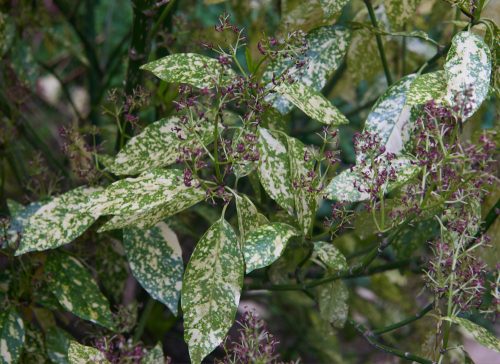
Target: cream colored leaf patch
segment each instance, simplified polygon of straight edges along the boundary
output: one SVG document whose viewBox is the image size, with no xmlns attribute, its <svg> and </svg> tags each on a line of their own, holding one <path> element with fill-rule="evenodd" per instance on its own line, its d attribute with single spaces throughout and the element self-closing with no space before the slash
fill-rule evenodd
<svg viewBox="0 0 500 364">
<path fill-rule="evenodd" d="M 246 272 L 249 273 L 254 270 L 265 267 L 271 264 L 279 258 L 286 247 L 290 238 L 298 235 L 298 234 L 294 227 L 283 223 L 271 223 L 273 224 L 264 225 L 249 233 L 243 245 L 243 252 L 246 268 Z"/>
<path fill-rule="evenodd" d="M 429 101 L 434 100 L 437 102 L 441 102 L 446 91 L 446 77 L 444 71 L 437 71 L 417 76 L 411 85 L 407 97 L 406 105 L 415 105 L 424 104 Z"/>
<path fill-rule="evenodd" d="M 75 341 L 71 341 L 69 346 L 68 353 L 69 364 L 102 364 L 109 363 L 104 354 L 97 349 L 92 347 L 82 345 Z"/>
<path fill-rule="evenodd" d="M 109 303 L 106 297 L 102 294 L 93 278 L 84 266 L 75 258 L 59 251 L 53 251 L 49 256 L 45 265 L 45 272 L 48 276 L 48 283 L 50 291 L 54 294 L 61 306 L 68 311 L 81 318 L 113 330 L 114 324 L 112 314 L 109 308 Z"/>
<path fill-rule="evenodd" d="M 16 256 L 33 251 L 41 251 L 49 249 L 53 249 L 71 242 L 82 234 L 97 218 L 89 211 L 90 205 L 90 196 L 101 190 L 98 188 L 87 188 L 81 187 L 56 197 L 36 210 L 23 224 L 23 236 L 19 247 L 16 252 Z"/>
<path fill-rule="evenodd" d="M 222 218 L 214 223 L 198 242 L 188 264 L 184 275 L 181 302 L 184 315 L 184 337 L 188 346 L 192 364 L 198 364 L 223 341 L 232 325 L 235 317 L 240 298 L 244 272 L 244 263 L 237 237 L 231 226 Z"/>
<path fill-rule="evenodd" d="M 7 309 L 6 307 L 2 307 L 2 312 L 0 312 L 0 364 L 8 364 L 15 363 L 19 360 L 25 341 L 25 327 L 22 318 L 14 308 Z"/>
<path fill-rule="evenodd" d="M 177 309 L 182 285 L 183 265 L 181 248 L 176 234 L 164 222 L 160 222 L 150 229 L 124 228 L 123 237 L 124 246 L 133 275 L 145 290 L 155 299 L 166 305 L 174 315 L 177 315 Z"/>
</svg>

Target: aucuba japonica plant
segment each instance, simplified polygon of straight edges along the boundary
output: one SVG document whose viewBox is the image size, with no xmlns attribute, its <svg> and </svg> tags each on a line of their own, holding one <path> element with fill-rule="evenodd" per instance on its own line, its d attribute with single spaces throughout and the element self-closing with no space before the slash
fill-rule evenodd
<svg viewBox="0 0 500 364">
<path fill-rule="evenodd" d="M 500 297 L 497 259 L 499 202 L 497 109 L 498 96 L 498 27 L 488 14 L 500 11 L 484 1 L 291 1 L 165 1 L 55 1 L 5 1 L 0 4 L 0 205 L 0 363 L 163 363 L 167 362 L 266 363 L 330 363 L 391 362 L 446 363 L 473 362 L 472 348 L 484 347 L 499 355 L 500 343 L 494 332 Z M 466 332 L 475 340 L 462 342 L 461 332 Z"/>
</svg>

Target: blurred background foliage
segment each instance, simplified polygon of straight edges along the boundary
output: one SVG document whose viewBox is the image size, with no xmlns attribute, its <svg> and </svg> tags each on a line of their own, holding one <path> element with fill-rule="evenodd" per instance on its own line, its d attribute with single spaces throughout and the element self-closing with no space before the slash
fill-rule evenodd
<svg viewBox="0 0 500 364">
<path fill-rule="evenodd" d="M 113 155 L 116 149 L 117 126 L 125 111 L 137 117 L 129 134 L 137 133 L 149 123 L 173 113 L 177 86 L 161 82 L 137 69 L 140 65 L 166 55 L 181 52 L 207 53 L 201 42 L 222 42 L 213 28 L 219 15 L 226 10 L 234 23 L 246 30 L 250 52 L 258 57 L 257 42 L 266 36 L 279 35 L 295 29 L 310 30 L 320 25 L 336 23 L 354 29 L 351 45 L 345 61 L 324 87 L 323 92 L 350 120 L 350 124 L 340 128 L 340 145 L 342 164 L 354 163 L 353 134 L 360 130 L 370 108 L 387 86 L 363 1 L 348 2 L 339 15 L 319 14 L 314 1 L 294 0 L 205 0 L 135 1 L 123 0 L 0 0 L 0 212 L 8 216 L 7 198 L 27 204 L 85 183 L 96 184 L 104 177 L 96 155 Z M 263 292 L 249 290 L 244 292 L 240 309 L 251 306 L 266 320 L 270 332 L 278 337 L 281 356 L 284 361 L 300 359 L 306 363 L 395 363 L 395 358 L 373 350 L 352 326 L 334 330 L 321 315 L 314 302 L 302 292 Z M 152 301 L 131 277 L 118 236 L 103 237 L 88 231 L 70 248 L 87 263 L 121 320 L 124 332 L 140 324 L 140 339 L 149 347 L 161 340 L 165 353 L 176 362 L 187 362 L 188 354 L 182 336 L 182 323 L 160 304 Z M 349 305 L 351 317 L 367 319 L 370 327 L 382 327 L 410 316 L 429 301 L 420 276 L 418 255 L 425 256 L 426 247 L 419 243 L 436 235 L 437 224 L 429 221 L 409 230 L 378 259 L 390 263 L 395 257 L 412 261 L 405 268 L 371 276 L 346 280 L 351 292 Z M 414 7 L 405 24 L 391 24 L 384 11 L 385 0 L 373 2 L 382 27 L 394 31 L 424 30 L 439 46 L 418 38 L 382 37 L 394 79 L 413 72 L 449 42 L 454 31 L 466 24 L 461 12 L 444 0 L 414 0 L 401 3 Z M 37 271 L 30 270 L 16 288 L 25 297 L 37 296 L 37 308 L 27 301 L 25 313 L 33 316 L 22 360 L 28 363 L 42 363 L 49 360 L 43 335 L 55 325 L 47 309 L 58 305 L 43 288 L 37 289 Z M 207 205 L 202 204 L 168 222 L 179 235 L 187 261 L 197 239 L 219 215 Z M 432 348 L 434 319 L 430 315 L 415 325 L 387 334 L 386 343 L 403 343 L 405 350 L 423 354 Z M 356 253 L 373 246 L 376 228 L 361 213 L 351 228 L 334 242 L 352 262 L 356 262 Z M 309 144 L 320 144 L 317 133 L 322 127 L 295 109 L 283 124 L 291 135 Z M 498 100 L 492 96 L 465 126 L 464 137 L 475 138 L 481 128 L 498 128 Z M 55 320 L 75 337 L 83 340 L 103 336 L 102 329 L 62 312 Z M 304 251 L 291 247 L 280 261 L 265 272 L 276 281 L 296 273 L 290 269 L 303 259 Z M 500 23 L 500 2 L 491 0 L 481 15 Z M 9 276 L 6 262 L 0 258 L 0 292 Z M 495 247 L 500 243 L 500 223 L 498 219 L 490 229 Z M 483 214 L 488 212 L 500 195 L 497 189 L 483 205 Z M 483 258 L 493 267 L 499 260 L 496 248 Z M 326 203 L 318 214 L 325 216 L 331 211 Z M 43 253 L 29 259 L 43 259 Z M 438 68 L 443 58 L 431 66 Z"/>
</svg>

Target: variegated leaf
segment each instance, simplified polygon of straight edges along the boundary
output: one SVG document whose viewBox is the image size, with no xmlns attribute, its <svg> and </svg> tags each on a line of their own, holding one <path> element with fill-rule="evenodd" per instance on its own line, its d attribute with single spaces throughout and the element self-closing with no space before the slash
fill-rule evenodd
<svg viewBox="0 0 500 364">
<path fill-rule="evenodd" d="M 82 345 L 75 341 L 71 341 L 69 346 L 68 353 L 68 357 L 70 364 L 100 364 L 109 363 L 104 354 L 95 348 L 87 346 Z"/>
<path fill-rule="evenodd" d="M 247 234 L 260 226 L 269 223 L 266 217 L 258 212 L 256 207 L 246 195 L 242 194 L 235 194 L 235 201 L 237 212 L 238 224 L 240 235 L 240 240 L 245 241 Z"/>
<path fill-rule="evenodd" d="M 39 202 L 35 202 L 31 203 L 25 207 L 23 205 L 16 202 L 12 200 L 7 200 L 7 204 L 11 215 L 11 219 L 9 227 L 7 231 L 8 241 L 8 245 L 12 246 L 12 244 L 22 237 L 27 220 L 43 205 Z"/>
<path fill-rule="evenodd" d="M 181 53 L 177 54 L 173 54 L 141 66 L 141 69 L 149 71 L 162 80 L 168 82 L 184 83 L 192 85 L 199 88 L 211 88 L 220 83 L 225 84 L 235 73 L 230 69 L 226 69 L 215 59 L 195 53 Z"/>
<path fill-rule="evenodd" d="M 6 14 L 0 13 L 0 60 L 5 55 L 11 46 L 15 36 L 15 25 L 14 18 Z"/>
<path fill-rule="evenodd" d="M 89 196 L 100 189 L 92 188 L 77 188 L 62 195 L 55 197 L 49 202 L 42 206 L 32 215 L 25 222 L 23 236 L 19 247 L 16 252 L 16 256 L 33 251 L 40 251 L 55 248 L 69 243 L 78 237 L 98 218 L 89 211 L 90 203 Z"/>
<path fill-rule="evenodd" d="M 310 87 L 307 86 L 300 82 L 289 83 L 283 82 L 276 87 L 276 91 L 304 112 L 305 114 L 321 123 L 335 126 L 349 123 L 348 119 L 328 100 L 319 92 Z"/>
<path fill-rule="evenodd" d="M 411 120 L 410 115 L 411 106 L 406 105 L 406 97 L 411 84 L 417 76 L 413 74 L 405 77 L 387 89 L 387 90 L 377 101 L 370 112 L 365 123 L 364 130 L 372 133 L 376 135 L 380 138 L 381 143 L 385 148 L 387 152 L 398 154 L 403 150 L 405 143 L 409 140 L 410 136 Z M 358 160 L 363 158 L 363 156 L 357 155 Z"/>
<path fill-rule="evenodd" d="M 246 272 L 249 273 L 254 270 L 265 267 L 271 264 L 280 257 L 286 246 L 290 238 L 298 235 L 296 229 L 289 225 L 282 223 L 270 223 L 272 224 L 264 225 L 249 233 L 243 245 L 243 252 L 246 268 Z"/>
<path fill-rule="evenodd" d="M 482 38 L 470 32 L 465 31 L 459 33 L 454 36 L 444 67 L 447 80 L 447 86 L 445 100 L 451 105 L 455 105 L 457 94 L 463 98 L 464 92 L 469 91 L 471 96 L 468 101 L 471 107 L 467 114 L 461 116 L 466 117 L 471 116 L 480 106 L 487 96 L 489 87 L 491 72 L 491 56 L 489 47 L 485 44 Z"/>
<path fill-rule="evenodd" d="M 288 211 L 289 214 L 293 214 L 294 204 L 288 158 L 286 147 L 279 139 L 273 136 L 269 130 L 263 128 L 259 128 L 258 148 L 260 156 L 258 168 L 259 177 L 262 185 L 271 198 L 277 202 L 281 207 Z"/>
<path fill-rule="evenodd" d="M 391 25 L 395 29 L 401 29 L 405 24 L 409 20 L 415 15 L 415 11 L 417 7 L 421 0 L 384 0 L 384 4 L 387 16 Z"/>
<path fill-rule="evenodd" d="M 17 363 L 21 355 L 21 354 L 25 340 L 25 328 L 23 320 L 14 308 L 7 309 L 4 305 L 0 314 L 0 364 L 6 364 Z"/>
<path fill-rule="evenodd" d="M 209 228 L 197 244 L 188 264 L 184 276 L 181 302 L 184 315 L 185 340 L 188 345 L 192 363 L 198 364 L 223 341 L 234 320 L 239 302 L 244 272 L 244 264 L 237 237 L 232 228 L 222 217 Z"/>
<path fill-rule="evenodd" d="M 339 13 L 343 8 L 349 1 L 350 0 L 320 0 L 320 3 L 326 17 L 329 17 Z"/>
<path fill-rule="evenodd" d="M 437 71 L 418 76 L 412 83 L 407 94 L 406 105 L 415 105 L 424 104 L 430 100 L 441 101 L 446 91 L 446 79 L 444 71 Z"/>
<path fill-rule="evenodd" d="M 263 75 L 263 81 L 267 83 L 271 82 L 273 78 L 280 75 L 288 69 L 290 74 L 295 81 L 300 82 L 319 92 L 325 85 L 329 77 L 340 65 L 347 51 L 350 39 L 350 31 L 344 27 L 338 26 L 328 26 L 318 28 L 310 32 L 307 36 L 308 49 L 305 55 L 299 59 L 305 63 L 305 67 L 297 68 L 292 60 L 282 61 L 273 61 Z M 286 98 L 274 93 L 267 96 L 267 101 L 271 102 L 276 109 L 285 114 L 291 111 L 293 106 Z M 331 5 L 337 4 L 337 2 L 333 2 Z"/>
<path fill-rule="evenodd" d="M 204 199 L 205 193 L 202 189 L 196 186 L 194 181 L 192 186 L 185 186 L 183 178 L 183 171 L 171 169 L 154 169 L 135 178 L 127 178 L 116 182 L 107 187 L 104 191 L 94 194 L 92 198 L 92 211 L 94 215 L 117 215 L 99 230 L 102 231 L 129 226 L 134 226 L 142 228 L 152 226 L 162 219 L 179 212 L 195 204 Z"/>
<path fill-rule="evenodd" d="M 81 318 L 110 329 L 114 328 L 113 318 L 109 307 L 109 303 L 105 296 L 101 293 L 95 281 L 85 267 L 75 258 L 59 251 L 52 251 L 47 260 L 45 267 L 45 272 L 49 278 L 49 288 L 63 308 Z"/>
<path fill-rule="evenodd" d="M 155 226 L 146 230 L 135 228 L 130 228 L 124 229 L 123 236 L 124 245 L 127 256 L 133 275 L 145 290 L 155 299 L 166 305 L 174 315 L 177 315 L 177 308 L 182 286 L 183 263 L 181 248 L 176 234 L 164 222 L 160 222 Z"/>
<path fill-rule="evenodd" d="M 56 326 L 55 326 L 48 329 L 45 334 L 45 344 L 48 356 L 51 362 L 59 364 L 69 364 L 68 351 L 70 343 L 70 335 L 63 330 Z"/>
<path fill-rule="evenodd" d="M 204 119 L 197 120 L 196 125 L 192 127 L 188 126 L 181 122 L 179 117 L 164 118 L 147 126 L 142 133 L 133 137 L 117 155 L 113 162 L 107 166 L 110 171 L 117 175 L 126 175 L 137 174 L 149 170 L 153 168 L 165 166 L 174 163 L 182 154 L 182 148 L 188 146 L 191 148 L 202 147 L 201 143 L 205 145 L 209 144 L 213 139 L 213 123 Z"/>
<path fill-rule="evenodd" d="M 348 268 L 347 262 L 345 256 L 341 253 L 339 249 L 335 247 L 332 243 L 322 241 L 314 242 L 313 252 L 313 256 L 318 258 L 324 265 L 328 271 L 340 271 L 344 270 Z"/>
<path fill-rule="evenodd" d="M 361 176 L 361 172 L 372 174 L 374 171 L 365 170 L 361 170 L 359 166 L 355 166 L 350 169 L 344 171 L 332 179 L 332 180 L 325 190 L 327 198 L 334 200 L 352 202 L 367 200 L 371 196 L 366 191 L 369 187 Z M 387 193 L 396 188 L 402 185 L 415 176 L 420 169 L 412 163 L 412 160 L 406 157 L 400 157 L 395 159 L 391 163 L 391 167 L 395 169 L 396 173 L 396 181 L 390 181 L 382 187 L 383 192 Z M 354 185 L 360 186 L 361 191 Z M 384 158 L 383 154 L 378 158 Z"/>
<path fill-rule="evenodd" d="M 316 194 L 310 192 L 307 183 L 310 183 L 307 174 L 314 169 L 314 161 L 312 157 L 305 161 L 307 150 L 304 144 L 297 139 L 287 136 L 286 139 L 288 147 L 288 152 L 291 178 L 293 190 L 295 212 L 303 235 L 307 237 L 316 212 L 317 204 Z"/>
<path fill-rule="evenodd" d="M 375 35 L 366 29 L 361 29 L 353 32 L 351 43 L 346 58 L 347 68 L 354 84 L 356 84 L 363 80 L 370 81 L 382 70 L 382 66 L 375 39 Z"/>
<path fill-rule="evenodd" d="M 160 341 L 155 347 L 148 351 L 148 352 L 142 359 L 141 363 L 144 364 L 165 364 L 165 360 L 162 345 Z"/>
<path fill-rule="evenodd" d="M 454 316 L 452 317 L 444 317 L 443 319 L 457 324 L 464 328 L 467 332 L 471 334 L 476 341 L 480 344 L 490 349 L 500 352 L 500 340 L 487 330 L 483 327 L 471 321 L 464 318 Z"/>
<path fill-rule="evenodd" d="M 285 0 L 281 2 L 283 18 L 282 21 L 282 26 L 291 31 L 292 30 L 301 29 L 307 32 L 320 26 L 325 25 L 329 25 L 333 23 L 349 0 L 311 0 L 307 1 L 295 0 Z"/>
<path fill-rule="evenodd" d="M 337 328 L 342 328 L 347 320 L 348 312 L 348 305 L 347 301 L 349 297 L 349 291 L 345 284 L 340 279 L 320 286 L 317 291 L 317 298 L 321 317 L 328 323 Z"/>
</svg>

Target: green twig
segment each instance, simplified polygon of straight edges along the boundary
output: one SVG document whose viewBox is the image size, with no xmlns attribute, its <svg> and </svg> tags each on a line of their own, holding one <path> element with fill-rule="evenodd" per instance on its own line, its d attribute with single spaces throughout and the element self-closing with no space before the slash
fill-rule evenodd
<svg viewBox="0 0 500 364">
<path fill-rule="evenodd" d="M 392 85 L 392 76 L 391 76 L 386 57 L 381 34 L 375 34 L 377 45 L 379 52 L 382 64 L 386 78 L 388 86 Z M 371 22 L 374 28 L 378 30 L 379 29 L 378 24 L 371 1 L 372 0 L 364 0 L 366 6 L 368 11 Z"/>
<path fill-rule="evenodd" d="M 373 334 L 377 335 L 381 335 L 400 328 L 409 324 L 423 317 L 434 308 L 434 303 L 431 303 L 426 306 L 419 312 L 413 316 L 410 317 L 396 323 L 383 328 L 377 329 L 372 331 Z"/>
<path fill-rule="evenodd" d="M 149 296 L 145 306 L 138 323 L 135 332 L 134 330 L 133 340 L 134 342 L 138 342 L 142 336 L 144 332 L 145 326 L 154 306 L 155 300 L 150 297 Z"/>
</svg>

